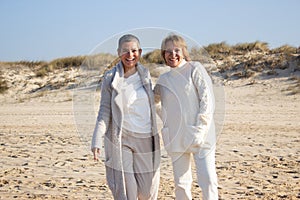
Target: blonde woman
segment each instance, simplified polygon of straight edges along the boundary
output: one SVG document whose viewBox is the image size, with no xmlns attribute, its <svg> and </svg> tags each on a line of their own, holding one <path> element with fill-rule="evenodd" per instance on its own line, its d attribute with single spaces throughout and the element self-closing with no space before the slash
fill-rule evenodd
<svg viewBox="0 0 300 200">
<path fill-rule="evenodd" d="M 212 82 L 205 69 L 200 63 L 191 61 L 188 52 L 185 40 L 180 35 L 170 35 L 163 40 L 161 46 L 161 53 L 166 65 L 170 67 L 170 71 L 165 73 L 160 76 L 154 89 L 155 93 L 161 100 L 161 115 L 163 123 L 162 136 L 165 148 L 172 160 L 176 199 L 181 200 L 192 199 L 191 191 L 192 181 L 191 161 L 193 156 L 196 166 L 198 183 L 202 190 L 204 200 L 218 200 L 217 177 L 215 165 L 215 145 L 216 139 L 213 115 L 214 111 L 214 98 Z"/>
</svg>

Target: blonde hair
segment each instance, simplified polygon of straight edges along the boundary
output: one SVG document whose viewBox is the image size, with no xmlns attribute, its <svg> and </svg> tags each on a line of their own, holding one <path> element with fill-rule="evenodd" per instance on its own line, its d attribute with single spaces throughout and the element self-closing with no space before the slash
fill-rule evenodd
<svg viewBox="0 0 300 200">
<path fill-rule="evenodd" d="M 184 39 L 180 36 L 175 34 L 171 34 L 164 39 L 163 40 L 161 44 L 161 55 L 166 63 L 165 57 L 166 45 L 169 41 L 170 41 L 177 46 L 182 49 L 184 59 L 187 61 L 191 61 L 191 59 L 189 55 L 189 53 L 187 49 L 187 45 Z"/>
</svg>

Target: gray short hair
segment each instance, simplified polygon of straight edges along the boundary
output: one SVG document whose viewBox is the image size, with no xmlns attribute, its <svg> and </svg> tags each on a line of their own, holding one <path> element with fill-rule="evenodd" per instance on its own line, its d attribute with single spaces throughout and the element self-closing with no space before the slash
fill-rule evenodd
<svg viewBox="0 0 300 200">
<path fill-rule="evenodd" d="M 135 36 L 131 34 L 125 34 L 127 35 L 123 35 L 119 40 L 118 45 L 118 50 L 121 48 L 122 44 L 126 42 L 130 42 L 135 41 L 137 44 L 139 49 L 140 47 L 140 43 L 139 39 Z"/>
</svg>

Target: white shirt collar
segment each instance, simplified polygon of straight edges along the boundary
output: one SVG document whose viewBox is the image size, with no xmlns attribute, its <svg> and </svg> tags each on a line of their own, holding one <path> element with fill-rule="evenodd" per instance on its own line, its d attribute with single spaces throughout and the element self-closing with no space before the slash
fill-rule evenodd
<svg viewBox="0 0 300 200">
<path fill-rule="evenodd" d="M 184 58 L 181 63 L 180 63 L 178 67 L 180 68 L 180 67 L 184 66 L 187 62 Z"/>
</svg>

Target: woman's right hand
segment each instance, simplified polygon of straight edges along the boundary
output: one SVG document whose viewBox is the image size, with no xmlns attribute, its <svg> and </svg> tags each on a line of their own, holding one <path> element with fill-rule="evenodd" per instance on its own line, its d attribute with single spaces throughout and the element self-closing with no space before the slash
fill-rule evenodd
<svg viewBox="0 0 300 200">
<path fill-rule="evenodd" d="M 99 148 L 92 148 L 93 156 L 94 156 L 94 160 L 97 161 L 99 160 L 100 150 Z"/>
</svg>

